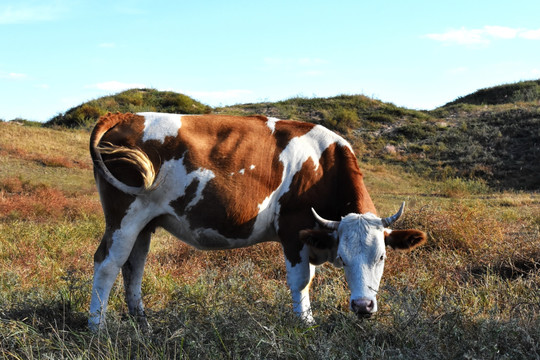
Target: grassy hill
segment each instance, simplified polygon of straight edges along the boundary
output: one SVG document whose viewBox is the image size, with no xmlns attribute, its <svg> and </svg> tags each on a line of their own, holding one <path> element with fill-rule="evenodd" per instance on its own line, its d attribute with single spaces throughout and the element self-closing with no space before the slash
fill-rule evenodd
<svg viewBox="0 0 540 360">
<path fill-rule="evenodd" d="M 177 113 L 262 114 L 283 119 L 291 119 L 318 123 L 341 133 L 353 144 L 362 162 L 373 164 L 398 165 L 406 172 L 413 172 L 431 179 L 460 178 L 481 180 L 490 186 L 502 189 L 540 190 L 540 124 L 540 80 L 503 85 L 481 90 L 458 99 L 438 109 L 431 111 L 418 111 L 406 109 L 361 95 L 345 95 L 328 98 L 295 98 L 272 103 L 245 104 L 213 109 L 181 94 L 147 89 L 135 89 L 104 97 L 80 105 L 50 120 L 46 125 L 73 128 L 90 128 L 100 116 L 108 112 L 160 111 Z"/>
<path fill-rule="evenodd" d="M 392 214 L 403 199 L 408 205 L 398 228 L 419 228 L 429 233 L 428 245 L 407 254 L 389 249 L 379 296 L 379 313 L 370 319 L 358 320 L 348 309 L 349 293 L 342 270 L 326 265 L 319 268 L 311 289 L 315 326 L 306 326 L 295 319 L 286 283 L 285 264 L 280 245 L 269 243 L 238 250 L 207 252 L 193 249 L 159 229 L 153 237 L 143 282 L 144 299 L 153 331 L 144 335 L 128 317 L 120 276 L 111 293 L 107 335 L 96 336 L 87 331 L 86 321 L 92 283 L 93 255 L 105 227 L 88 154 L 88 130 L 82 129 L 47 128 L 0 122 L 0 359 L 61 359 L 194 358 L 221 359 L 356 359 L 360 358 L 447 359 L 478 358 L 522 359 L 540 357 L 540 306 L 538 290 L 540 283 L 540 196 L 535 192 L 494 192 L 477 180 L 426 177 L 416 172 L 405 173 L 395 154 L 377 161 L 375 156 L 362 165 L 368 188 L 381 215 Z M 392 122 L 358 119 L 358 123 L 373 121 L 372 132 L 403 134 L 411 138 L 428 139 L 423 133 L 442 127 L 434 114 L 404 112 Z M 332 101 L 367 101 L 369 106 L 383 108 L 387 105 L 359 97 L 338 99 Z M 366 131 L 356 127 L 346 132 L 353 140 Z M 460 129 L 460 121 L 452 122 L 454 111 L 446 113 L 449 125 Z M 362 146 L 376 149 L 376 139 Z"/>
<path fill-rule="evenodd" d="M 445 107 L 458 104 L 487 105 L 495 105 L 516 103 L 525 102 L 534 102 L 538 103 L 540 100 L 540 80 L 533 81 L 525 81 L 481 89 L 471 94 L 459 98 L 445 105 Z"/>
<path fill-rule="evenodd" d="M 58 126 L 72 128 L 87 128 L 93 126 L 99 117 L 109 112 L 139 112 L 148 111 L 187 114 L 200 114 L 210 112 L 211 108 L 196 101 L 185 95 L 168 91 L 158 91 L 154 89 L 131 89 L 115 95 L 107 96 L 96 99 L 72 108 L 48 121 L 45 125 L 49 127 Z"/>
</svg>

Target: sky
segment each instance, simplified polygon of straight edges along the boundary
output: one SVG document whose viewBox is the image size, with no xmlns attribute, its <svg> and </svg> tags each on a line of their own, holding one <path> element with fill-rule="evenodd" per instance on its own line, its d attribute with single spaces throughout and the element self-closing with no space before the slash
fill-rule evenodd
<svg viewBox="0 0 540 360">
<path fill-rule="evenodd" d="M 343 94 L 360 94 L 411 109 L 430 110 L 480 89 L 496 85 L 540 78 L 540 0 L 455 0 L 451 1 L 419 0 L 369 0 L 284 1 L 150 0 L 0 0 L 0 119 L 9 120 L 16 118 L 45 121 L 84 102 L 131 88 L 150 88 L 184 93 L 209 106 L 223 106 L 243 103 L 284 100 L 293 97 L 328 97 Z"/>
</svg>

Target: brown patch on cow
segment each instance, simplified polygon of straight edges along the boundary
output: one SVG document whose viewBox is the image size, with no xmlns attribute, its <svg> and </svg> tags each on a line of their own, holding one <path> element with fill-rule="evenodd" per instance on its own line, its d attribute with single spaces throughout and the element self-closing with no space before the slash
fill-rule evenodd
<svg viewBox="0 0 540 360">
<path fill-rule="evenodd" d="M 106 237 L 104 236 L 101 241 L 101 242 L 96 251 L 94 254 L 94 262 L 97 263 L 101 263 L 107 257 L 109 249 L 112 244 L 112 239 L 108 236 Z"/>
<path fill-rule="evenodd" d="M 297 123 L 282 126 L 278 121 L 273 135 L 267 124 L 267 118 L 260 116 L 246 117 L 224 116 L 183 116 L 181 128 L 173 146 L 169 146 L 169 152 L 165 151 L 164 159 L 183 156 L 188 173 L 201 168 L 211 170 L 215 176 L 205 187 L 202 200 L 188 211 L 188 220 L 193 228 L 201 227 L 214 229 L 224 236 L 230 238 L 246 238 L 250 236 L 259 211 L 258 207 L 281 183 L 283 165 L 279 160 L 279 155 L 293 137 L 303 135 L 311 129 L 314 125 Z M 189 185 L 190 189 L 182 199 L 176 200 L 171 204 L 179 215 L 184 213 L 185 207 L 197 187 Z"/>
<path fill-rule="evenodd" d="M 314 125 L 310 123 L 301 122 L 290 120 L 279 120 L 275 125 L 275 131 L 274 135 L 278 149 L 283 149 L 289 144 L 290 140 L 296 137 L 300 137 L 306 134 L 313 129 Z"/>
<path fill-rule="evenodd" d="M 398 250 L 411 250 L 425 243 L 427 239 L 427 235 L 423 232 L 418 230 L 412 230 L 394 230 L 390 233 L 384 232 L 386 245 Z"/>
<path fill-rule="evenodd" d="M 312 247 L 319 249 L 331 249 L 337 246 L 337 240 L 332 235 L 332 231 L 326 230 L 314 230 L 309 229 L 300 231 L 299 236 L 300 241 Z"/>
</svg>

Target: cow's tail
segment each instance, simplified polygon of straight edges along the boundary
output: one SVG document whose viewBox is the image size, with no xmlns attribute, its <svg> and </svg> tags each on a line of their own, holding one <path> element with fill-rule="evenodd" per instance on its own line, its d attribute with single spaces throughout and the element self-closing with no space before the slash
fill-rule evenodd
<svg viewBox="0 0 540 360">
<path fill-rule="evenodd" d="M 108 115 L 100 118 L 95 127 L 91 135 L 90 142 L 90 152 L 94 165 L 94 169 L 109 183 L 123 192 L 132 195 L 137 195 L 150 190 L 155 186 L 155 181 L 156 175 L 153 164 L 145 152 L 138 148 L 132 148 L 113 144 L 109 142 L 100 142 L 105 133 L 119 123 L 119 118 Z M 123 161 L 133 165 L 140 174 L 143 181 L 143 185 L 138 187 L 127 185 L 116 178 L 107 167 L 102 156 L 103 154 L 112 156 L 115 161 Z"/>
</svg>

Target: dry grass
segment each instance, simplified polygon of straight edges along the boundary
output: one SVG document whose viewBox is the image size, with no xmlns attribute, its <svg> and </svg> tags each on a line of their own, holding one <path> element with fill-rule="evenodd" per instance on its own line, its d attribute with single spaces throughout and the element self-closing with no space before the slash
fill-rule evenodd
<svg viewBox="0 0 540 360">
<path fill-rule="evenodd" d="M 429 243 L 415 252 L 405 253 L 390 250 L 379 298 L 380 312 L 370 320 L 358 320 L 347 309 L 348 290 L 341 270 L 328 265 L 320 267 L 312 287 L 312 302 L 316 325 L 307 327 L 293 316 L 286 282 L 283 256 L 279 244 L 262 244 L 250 248 L 227 251 L 205 252 L 194 250 L 160 229 L 154 236 L 143 282 L 143 293 L 153 331 L 143 335 L 128 317 L 120 278 L 112 291 L 107 336 L 89 334 L 86 328 L 86 315 L 91 288 L 92 258 L 104 227 L 90 169 L 40 164 L 25 154 L 52 155 L 31 146 L 35 143 L 51 130 L 33 128 L 26 133 L 23 156 L 12 152 L 0 161 L 10 173 L 0 172 L 0 358 L 15 359 L 55 358 L 78 359 L 170 358 L 293 359 L 404 359 L 465 358 L 531 359 L 540 358 L 540 197 L 534 193 L 494 193 L 482 184 L 452 179 L 434 183 L 378 165 L 363 165 L 370 192 L 382 216 L 394 212 L 403 199 L 409 205 L 398 226 L 421 228 L 429 234 Z M 78 157 L 86 148 L 86 141 L 77 141 L 81 133 L 61 132 L 55 134 L 66 147 L 69 142 L 82 149 L 56 152 L 69 163 L 88 161 Z M 0 149 L 7 149 L 5 139 L 28 130 L 13 126 L 0 130 Z M 35 165 L 51 175 L 41 176 L 32 170 Z"/>
</svg>

